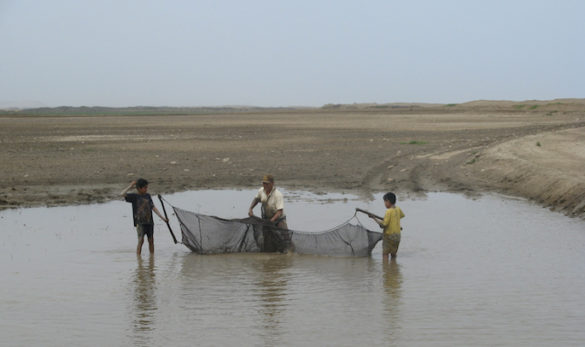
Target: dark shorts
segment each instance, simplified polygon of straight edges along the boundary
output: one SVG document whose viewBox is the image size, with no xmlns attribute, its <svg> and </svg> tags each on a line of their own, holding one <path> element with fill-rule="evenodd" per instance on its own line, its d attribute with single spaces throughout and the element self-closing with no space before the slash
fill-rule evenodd
<svg viewBox="0 0 585 347">
<path fill-rule="evenodd" d="M 154 225 L 152 224 L 138 224 L 137 226 L 136 224 L 137 235 L 139 239 L 144 237 L 145 235 L 149 238 L 147 239 L 152 239 L 153 237 Z"/>
</svg>

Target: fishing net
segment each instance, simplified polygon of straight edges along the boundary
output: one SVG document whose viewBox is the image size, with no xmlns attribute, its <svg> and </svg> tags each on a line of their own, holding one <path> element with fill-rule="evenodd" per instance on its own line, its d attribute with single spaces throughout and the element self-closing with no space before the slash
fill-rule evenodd
<svg viewBox="0 0 585 347">
<path fill-rule="evenodd" d="M 351 219 L 343 224 L 330 230 L 322 232 L 308 232 L 280 229 L 269 222 L 257 217 L 250 217 L 242 219 L 225 219 L 184 210 L 173 206 L 174 211 L 179 221 L 182 233 L 182 243 L 194 252 L 202 254 L 213 254 L 251 252 L 293 252 L 301 254 L 327 255 L 334 256 L 369 256 L 375 246 L 382 239 L 382 233 L 368 230 L 361 225 L 350 224 Z"/>
</svg>

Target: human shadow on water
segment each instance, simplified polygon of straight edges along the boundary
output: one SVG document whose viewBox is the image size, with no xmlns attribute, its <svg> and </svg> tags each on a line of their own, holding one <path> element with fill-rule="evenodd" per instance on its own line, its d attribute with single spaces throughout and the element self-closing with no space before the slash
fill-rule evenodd
<svg viewBox="0 0 585 347">
<path fill-rule="evenodd" d="M 132 324 L 135 341 L 141 343 L 147 343 L 149 340 L 149 333 L 155 330 L 154 325 L 155 315 L 157 311 L 156 294 L 156 280 L 155 275 L 156 269 L 153 255 L 150 255 L 145 262 L 139 254 L 137 257 L 137 266 L 133 278 L 134 290 L 133 297 L 134 311 Z"/>
</svg>

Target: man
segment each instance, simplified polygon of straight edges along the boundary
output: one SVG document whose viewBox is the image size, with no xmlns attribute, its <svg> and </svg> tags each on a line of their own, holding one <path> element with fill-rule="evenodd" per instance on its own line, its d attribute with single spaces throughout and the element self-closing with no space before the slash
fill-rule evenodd
<svg viewBox="0 0 585 347">
<path fill-rule="evenodd" d="M 253 209 L 260 202 L 262 205 L 262 219 L 266 220 L 277 227 L 279 230 L 268 227 L 265 229 L 262 242 L 264 251 L 275 251 L 286 252 L 290 247 L 290 234 L 287 232 L 288 228 L 284 211 L 284 202 L 282 193 L 274 187 L 274 177 L 271 175 L 265 175 L 262 180 L 263 187 L 259 189 L 258 193 L 251 203 L 248 214 L 250 217 L 254 216 Z"/>
<path fill-rule="evenodd" d="M 262 218 L 268 220 L 281 229 L 288 229 L 286 221 L 286 216 L 283 211 L 284 207 L 284 202 L 282 193 L 274 187 L 274 177 L 271 175 L 264 175 L 262 182 L 263 187 L 260 188 L 256 196 L 253 200 L 250 206 L 248 216 L 254 216 L 253 209 L 260 201 L 262 205 Z"/>
</svg>

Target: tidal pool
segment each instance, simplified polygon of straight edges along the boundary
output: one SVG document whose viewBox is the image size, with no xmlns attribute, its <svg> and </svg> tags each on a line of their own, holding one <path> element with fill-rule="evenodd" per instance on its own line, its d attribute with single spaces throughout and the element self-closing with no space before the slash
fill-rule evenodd
<svg viewBox="0 0 585 347">
<path fill-rule="evenodd" d="M 383 263 L 380 243 L 367 258 L 269 254 L 238 254 L 203 256 L 192 253 L 183 245 L 174 245 L 164 222 L 155 220 L 155 255 L 151 257 L 145 244 L 141 258 L 135 255 L 136 237 L 132 224 L 130 204 L 120 201 L 94 205 L 8 210 L 0 212 L 0 273 L 3 279 L 0 288 L 0 345 L 71 345 L 267 345 L 329 345 L 344 346 L 367 345 L 399 346 L 408 345 L 458 346 L 481 345 L 585 345 L 585 221 L 560 215 L 525 201 L 496 195 L 472 199 L 456 194 L 433 193 L 424 198 L 397 198 L 404 212 L 402 241 L 397 261 Z M 353 218 L 356 206 L 383 215 L 382 193 L 369 200 L 347 194 L 317 194 L 284 190 L 289 228 L 306 231 L 324 231 Z M 255 190 L 182 192 L 164 197 L 180 208 L 227 218 L 245 217 Z M 380 229 L 362 214 L 352 221 L 374 230 Z M 179 223 L 171 216 L 173 229 L 180 240 Z"/>
</svg>

